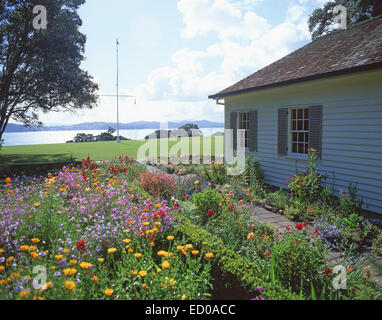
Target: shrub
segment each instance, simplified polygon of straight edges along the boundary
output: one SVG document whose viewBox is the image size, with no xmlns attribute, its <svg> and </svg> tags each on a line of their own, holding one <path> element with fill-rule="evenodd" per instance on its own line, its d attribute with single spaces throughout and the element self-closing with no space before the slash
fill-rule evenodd
<svg viewBox="0 0 382 320">
<path fill-rule="evenodd" d="M 200 212 L 202 224 L 206 223 L 209 217 L 217 216 L 221 214 L 223 207 L 225 199 L 224 195 L 213 189 L 207 189 L 201 192 L 193 194 L 191 200 L 197 207 Z"/>
<path fill-rule="evenodd" d="M 244 184 L 248 187 L 250 187 L 258 184 L 262 185 L 264 182 L 264 175 L 259 162 L 253 160 L 253 155 L 249 154 L 246 158 L 245 166 L 245 170 L 241 177 L 243 180 Z"/>
<path fill-rule="evenodd" d="M 182 218 L 182 224 L 179 224 L 178 231 L 182 233 L 194 243 L 197 244 L 204 244 L 206 250 L 209 251 L 214 252 L 216 257 L 215 263 L 221 266 L 222 271 L 232 275 L 244 286 L 255 295 L 260 293 L 258 289 L 262 289 L 261 292 L 264 297 L 269 300 L 296 300 L 300 298 L 297 295 L 291 292 L 287 289 L 277 280 L 272 281 L 262 270 L 257 264 L 247 259 L 241 255 L 226 247 L 221 239 L 205 230 L 193 224 L 185 218 Z"/>
<path fill-rule="evenodd" d="M 340 213 L 344 216 L 348 216 L 353 213 L 357 211 L 357 209 L 362 207 L 362 201 L 359 195 L 357 188 L 357 184 L 355 183 L 350 183 L 348 187 L 348 194 L 342 193 L 340 194 L 339 201 L 340 201 L 339 208 Z"/>
<path fill-rule="evenodd" d="M 374 240 L 372 244 L 372 250 L 376 255 L 381 256 L 382 256 L 382 233 L 380 233 Z"/>
<path fill-rule="evenodd" d="M 305 224 L 300 224 L 296 226 L 297 230 L 286 232 L 283 239 L 275 244 L 272 251 L 272 258 L 274 265 L 276 276 L 285 287 L 290 286 L 293 291 L 297 293 L 301 291 L 307 296 L 311 295 L 311 283 L 314 288 L 318 288 L 323 279 L 325 262 L 325 250 L 322 242 L 317 239 L 311 239 L 303 228 Z"/>
<path fill-rule="evenodd" d="M 163 172 L 156 173 L 148 172 L 144 172 L 139 175 L 139 182 L 140 180 L 139 186 L 154 196 L 158 198 L 162 198 L 168 200 L 171 198 L 175 190 L 175 181 L 173 177 Z"/>
<path fill-rule="evenodd" d="M 202 165 L 206 179 L 213 185 L 222 185 L 226 182 L 227 178 L 226 170 L 226 166 L 222 164 L 216 164 L 206 165 L 204 164 Z"/>
<path fill-rule="evenodd" d="M 288 187 L 301 201 L 312 202 L 316 201 L 319 199 L 322 188 L 321 182 L 323 177 L 322 175 L 318 174 L 317 169 L 319 157 L 317 151 L 314 149 L 310 149 L 308 153 L 308 167 L 307 171 L 303 174 L 299 173 L 292 178 L 285 181 L 289 183 Z"/>
</svg>

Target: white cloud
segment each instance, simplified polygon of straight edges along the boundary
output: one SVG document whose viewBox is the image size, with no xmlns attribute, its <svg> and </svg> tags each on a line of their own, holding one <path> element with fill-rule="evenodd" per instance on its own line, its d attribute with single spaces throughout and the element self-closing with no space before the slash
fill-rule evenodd
<svg viewBox="0 0 382 320">
<path fill-rule="evenodd" d="M 209 45 L 203 50 L 193 50 L 184 48 L 174 53 L 172 57 L 173 65 L 160 68 L 151 72 L 146 82 L 137 87 L 135 91 L 137 95 L 148 101 L 153 101 L 165 99 L 169 101 L 188 102 L 199 102 L 209 107 L 207 96 L 217 92 L 291 52 L 300 41 L 306 41 L 310 39 L 306 21 L 305 8 L 301 5 L 292 5 L 286 13 L 284 21 L 273 27 L 265 18 L 260 16 L 253 10 L 249 10 L 236 6 L 230 0 L 179 0 L 178 8 L 182 13 L 185 26 L 182 32 L 183 37 L 192 38 L 205 35 L 210 32 L 216 33 L 217 41 Z M 211 68 L 210 64 L 211 60 L 215 62 Z"/>
</svg>

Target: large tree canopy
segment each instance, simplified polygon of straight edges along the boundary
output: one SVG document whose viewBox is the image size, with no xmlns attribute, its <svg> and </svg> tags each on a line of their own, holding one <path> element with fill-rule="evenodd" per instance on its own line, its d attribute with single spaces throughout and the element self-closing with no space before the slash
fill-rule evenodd
<svg viewBox="0 0 382 320">
<path fill-rule="evenodd" d="M 39 111 L 45 112 L 72 111 L 83 108 L 92 108 L 96 105 L 98 86 L 87 72 L 80 69 L 80 65 L 84 58 L 86 36 L 78 32 L 82 22 L 77 12 L 78 9 L 86 0 L 1 0 L 0 5 L 0 140 L 10 119 L 25 125 L 42 125 L 37 116 Z M 33 21 L 36 16 L 33 12 L 33 8 L 37 5 L 42 5 L 46 7 L 48 24 L 46 29 L 36 30 L 33 26 Z"/>
<path fill-rule="evenodd" d="M 330 28 L 333 26 L 334 22 L 333 10 L 336 5 L 342 5 L 346 7 L 347 11 L 347 24 L 350 25 L 366 20 L 373 16 L 373 12 L 380 4 L 381 0 L 336 0 L 327 2 L 322 8 L 317 9 L 310 15 L 309 20 L 309 31 L 311 32 L 313 40 L 321 36 L 329 33 L 334 29 Z"/>
</svg>

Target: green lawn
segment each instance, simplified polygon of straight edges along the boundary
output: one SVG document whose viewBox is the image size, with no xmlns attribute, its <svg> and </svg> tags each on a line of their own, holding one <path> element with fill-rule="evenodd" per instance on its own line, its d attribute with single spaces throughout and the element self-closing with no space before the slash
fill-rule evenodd
<svg viewBox="0 0 382 320">
<path fill-rule="evenodd" d="M 102 160 L 110 160 L 120 155 L 125 156 L 127 155 L 131 157 L 137 158 L 137 150 L 146 142 L 143 140 L 139 141 L 135 140 L 122 141 L 119 145 L 115 142 L 104 142 L 82 143 L 38 145 L 18 146 L 13 146 L 3 147 L 0 152 L 0 164 L 13 163 L 60 162 L 68 161 L 72 159 L 80 160 L 89 156 L 93 161 Z M 182 147 L 187 151 L 187 143 L 183 142 L 189 142 L 189 150 L 186 154 L 192 152 L 191 141 L 197 142 L 198 138 L 188 139 L 187 138 L 177 145 Z M 223 141 L 223 137 L 212 137 L 211 144 L 213 153 L 215 150 L 215 142 L 222 145 Z M 170 150 L 178 141 L 169 141 L 169 146 Z M 200 150 L 203 146 L 203 141 L 207 141 L 211 137 L 203 137 Z M 155 154 L 167 154 L 167 152 L 159 152 L 159 146 Z M 206 151 L 205 154 L 210 152 Z"/>
</svg>

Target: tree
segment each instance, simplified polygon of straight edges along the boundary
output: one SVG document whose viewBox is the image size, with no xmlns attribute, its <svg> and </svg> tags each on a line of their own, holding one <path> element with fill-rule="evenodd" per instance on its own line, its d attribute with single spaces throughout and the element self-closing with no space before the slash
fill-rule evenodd
<svg viewBox="0 0 382 320">
<path fill-rule="evenodd" d="M 346 7 L 347 11 L 347 24 L 350 25 L 366 20 L 377 14 L 377 9 L 380 10 L 380 0 L 336 0 L 327 2 L 322 8 L 317 9 L 310 15 L 308 23 L 309 25 L 309 30 L 312 35 L 312 39 L 314 40 L 323 35 L 327 34 L 331 32 L 334 21 L 333 10 L 336 5 L 342 5 Z"/>
<path fill-rule="evenodd" d="M 76 11 L 86 0 L 1 0 L 0 7 L 0 141 L 10 119 L 28 126 L 33 125 L 42 125 L 38 118 L 38 113 L 66 111 L 72 112 L 79 109 L 95 107 L 98 98 L 97 94 L 98 86 L 87 72 L 80 69 L 80 65 L 84 58 L 86 36 L 78 32 L 82 22 Z M 47 11 L 47 28 L 38 30 L 34 28 L 33 21 L 36 16 L 33 12 L 33 8 L 37 5 L 44 5 Z"/>
</svg>

